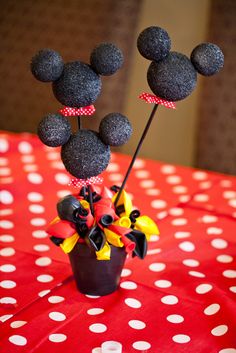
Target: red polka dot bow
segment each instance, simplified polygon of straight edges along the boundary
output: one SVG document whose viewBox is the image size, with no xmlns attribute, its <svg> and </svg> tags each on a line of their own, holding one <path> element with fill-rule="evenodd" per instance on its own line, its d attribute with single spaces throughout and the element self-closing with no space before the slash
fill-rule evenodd
<svg viewBox="0 0 236 353">
<path fill-rule="evenodd" d="M 73 116 L 88 115 L 92 115 L 95 111 L 95 107 L 92 105 L 88 106 L 79 108 L 66 107 L 62 108 L 59 112 L 64 116 L 69 117 Z"/>
<path fill-rule="evenodd" d="M 148 103 L 152 103 L 159 104 L 171 109 L 176 109 L 176 106 L 174 102 L 165 100 L 161 98 L 151 94 L 147 93 L 142 93 L 139 97 L 139 98 L 144 100 Z"/>
<path fill-rule="evenodd" d="M 97 176 L 86 179 L 71 179 L 68 185 L 73 185 L 75 187 L 81 187 L 96 184 L 101 184 L 103 181 L 103 177 Z"/>
</svg>

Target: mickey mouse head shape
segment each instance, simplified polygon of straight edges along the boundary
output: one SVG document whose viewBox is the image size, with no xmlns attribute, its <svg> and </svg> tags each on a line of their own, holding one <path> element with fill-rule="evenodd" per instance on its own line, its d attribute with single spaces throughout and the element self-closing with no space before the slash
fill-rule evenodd
<svg viewBox="0 0 236 353">
<path fill-rule="evenodd" d="M 178 101 L 183 99 L 190 95 L 196 86 L 197 80 L 197 72 L 205 76 L 210 76 L 215 74 L 223 67 L 224 61 L 224 56 L 221 50 L 217 45 L 210 43 L 203 43 L 199 45 L 192 51 L 190 61 L 188 57 L 183 54 L 176 52 L 170 52 L 171 42 L 169 35 L 165 30 L 159 27 L 152 26 L 143 30 L 140 34 L 137 41 L 137 46 L 140 54 L 149 60 L 152 60 L 147 72 L 147 79 L 149 86 L 156 96 L 169 101 Z"/>
<path fill-rule="evenodd" d="M 70 123 L 65 117 L 59 114 L 49 114 L 40 121 L 38 128 L 38 134 L 43 143 L 53 147 L 62 146 L 61 153 L 61 157 L 66 169 L 75 177 L 86 179 L 99 174 L 106 169 L 110 159 L 110 146 L 119 146 L 127 142 L 132 132 L 132 128 L 128 120 L 124 115 L 117 113 L 110 113 L 102 119 L 99 129 L 99 133 L 92 130 L 81 129 L 76 133 L 72 134 Z M 32 74 L 39 80 L 43 82 L 52 82 L 52 87 L 54 95 L 59 102 L 66 106 L 80 108 L 93 104 L 101 93 L 102 83 L 100 75 L 108 76 L 113 74 L 123 65 L 123 55 L 120 49 L 110 43 L 102 43 L 93 50 L 90 57 L 90 65 L 79 61 L 72 62 L 64 64 L 60 54 L 50 49 L 43 49 L 32 58 L 31 67 Z"/>
</svg>

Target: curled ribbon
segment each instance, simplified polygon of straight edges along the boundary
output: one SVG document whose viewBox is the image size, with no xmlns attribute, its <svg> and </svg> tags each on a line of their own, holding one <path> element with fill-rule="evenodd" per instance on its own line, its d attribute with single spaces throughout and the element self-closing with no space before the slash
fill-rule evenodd
<svg viewBox="0 0 236 353">
<path fill-rule="evenodd" d="M 88 106 L 79 108 L 65 107 L 58 111 L 64 116 L 69 117 L 74 116 L 89 115 L 89 116 L 93 114 L 95 111 L 95 107 L 92 105 Z"/>
<path fill-rule="evenodd" d="M 142 93 L 139 97 L 139 98 L 144 100 L 148 103 L 152 103 L 159 104 L 171 109 L 176 109 L 176 106 L 174 102 L 165 100 L 157 96 L 147 93 Z"/>
</svg>

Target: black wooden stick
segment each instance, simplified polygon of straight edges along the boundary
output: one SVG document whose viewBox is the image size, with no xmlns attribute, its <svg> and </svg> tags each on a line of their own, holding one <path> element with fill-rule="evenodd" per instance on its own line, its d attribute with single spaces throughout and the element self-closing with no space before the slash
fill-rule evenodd
<svg viewBox="0 0 236 353">
<path fill-rule="evenodd" d="M 93 197 L 91 187 L 92 186 L 88 185 L 88 196 L 90 207 L 90 209 L 93 216 L 94 214 L 93 199 Z"/>
<path fill-rule="evenodd" d="M 137 147 L 130 164 L 126 173 L 125 177 L 117 195 L 114 205 L 116 206 L 118 202 L 122 192 L 124 188 L 131 171 L 138 154 L 141 147 L 148 131 L 154 117 L 156 111 L 158 107 L 158 104 L 155 104 L 149 118 L 145 128 L 139 142 Z"/>
<path fill-rule="evenodd" d="M 82 127 L 81 121 L 81 117 L 79 116 L 77 116 L 78 128 L 79 131 Z"/>
</svg>

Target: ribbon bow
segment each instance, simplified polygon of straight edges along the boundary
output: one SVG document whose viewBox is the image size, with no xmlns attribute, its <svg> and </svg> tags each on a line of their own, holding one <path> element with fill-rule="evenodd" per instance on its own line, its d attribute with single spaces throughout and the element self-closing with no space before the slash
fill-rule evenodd
<svg viewBox="0 0 236 353">
<path fill-rule="evenodd" d="M 95 111 L 95 107 L 92 105 L 88 106 L 79 108 L 66 107 L 62 108 L 59 112 L 64 116 L 69 117 L 74 116 L 89 115 L 89 116 L 93 114 Z"/>
<path fill-rule="evenodd" d="M 153 103 L 162 105 L 168 108 L 175 109 L 176 109 L 176 106 L 174 102 L 165 100 L 157 96 L 147 93 L 142 93 L 139 97 L 139 98 L 144 100 L 148 103 Z"/>
</svg>

